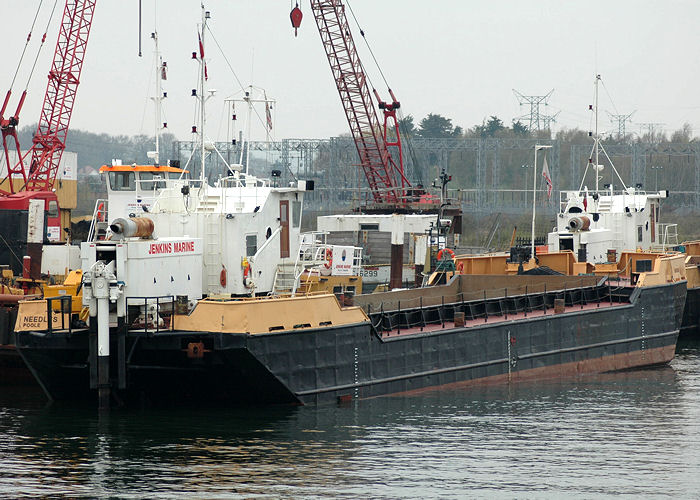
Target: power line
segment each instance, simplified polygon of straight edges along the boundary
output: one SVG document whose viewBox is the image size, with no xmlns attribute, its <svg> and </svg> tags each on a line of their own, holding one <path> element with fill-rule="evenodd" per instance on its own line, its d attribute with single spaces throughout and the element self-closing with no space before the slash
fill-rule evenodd
<svg viewBox="0 0 700 500">
<path fill-rule="evenodd" d="M 663 129 L 664 123 L 656 122 L 649 122 L 645 123 L 640 123 L 638 124 L 640 128 L 640 132 L 644 136 L 643 132 L 646 131 L 646 135 L 648 135 L 649 139 L 653 141 L 656 138 L 657 134 L 663 134 Z"/>
<path fill-rule="evenodd" d="M 627 114 L 613 114 L 608 112 L 609 118 L 610 116 L 611 123 L 617 122 L 617 126 L 618 130 L 617 135 L 618 139 L 624 138 L 626 135 L 626 123 L 629 122 L 631 123 L 631 117 L 635 114 L 636 110 L 631 113 Z"/>
<path fill-rule="evenodd" d="M 528 124 L 527 128 L 531 131 L 537 130 L 537 131 L 550 129 L 553 122 L 556 122 L 556 117 L 558 113 L 554 115 L 548 115 L 540 111 L 540 106 L 548 107 L 548 100 L 555 90 L 553 89 L 545 95 L 537 96 L 527 96 L 514 89 L 513 92 L 519 102 L 520 106 L 529 105 L 531 109 L 529 113 L 516 118 L 516 120 L 523 120 Z"/>
</svg>

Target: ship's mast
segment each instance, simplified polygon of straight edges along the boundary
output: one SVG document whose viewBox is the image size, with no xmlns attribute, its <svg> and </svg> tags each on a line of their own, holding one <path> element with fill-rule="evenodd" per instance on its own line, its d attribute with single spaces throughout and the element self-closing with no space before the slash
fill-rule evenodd
<svg viewBox="0 0 700 500">
<path fill-rule="evenodd" d="M 201 179 L 203 184 L 206 178 L 205 173 L 205 138 L 204 136 L 206 120 L 205 106 L 206 98 L 206 92 L 205 88 L 206 80 L 206 67 L 204 59 L 204 42 L 207 18 L 210 18 L 210 13 L 205 10 L 203 2 L 201 5 L 202 15 L 202 20 L 200 38 L 200 85 L 201 93 L 199 97 L 200 103 L 200 129 L 199 133 L 200 139 L 201 165 Z"/>
<path fill-rule="evenodd" d="M 155 30 L 151 35 L 155 45 L 156 73 L 155 77 L 156 83 L 155 95 L 153 99 L 155 106 L 155 151 L 152 157 L 155 165 L 159 165 L 159 145 L 162 122 L 162 109 L 161 109 L 163 98 L 161 78 L 163 78 L 163 73 L 165 70 L 163 61 L 159 51 L 158 34 Z"/>
<path fill-rule="evenodd" d="M 598 123 L 598 90 L 600 78 L 600 75 L 596 75 L 594 90 L 594 102 L 595 124 L 595 137 L 594 141 L 595 145 L 595 160 L 596 162 L 594 167 L 595 181 L 595 191 L 598 192 L 599 188 L 599 146 Z"/>
</svg>

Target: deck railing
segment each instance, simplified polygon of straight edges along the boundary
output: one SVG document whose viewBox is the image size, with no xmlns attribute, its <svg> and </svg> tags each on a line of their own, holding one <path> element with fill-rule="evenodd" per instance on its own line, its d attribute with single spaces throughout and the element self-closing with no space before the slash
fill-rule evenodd
<svg viewBox="0 0 700 500">
<path fill-rule="evenodd" d="M 527 286 L 524 293 L 510 295 L 506 287 L 499 297 L 493 297 L 494 290 L 489 290 L 488 297 L 486 290 L 442 296 L 437 304 L 433 297 L 430 305 L 424 305 L 423 297 L 392 303 L 392 310 L 385 310 L 384 303 L 375 306 L 367 305 L 365 309 L 371 321 L 374 332 L 381 337 L 390 334 L 400 334 L 402 330 L 413 329 L 422 330 L 430 325 L 440 325 L 444 329 L 448 323 L 454 324 L 456 313 L 463 313 L 465 322 L 479 320 L 487 323 L 491 317 L 500 317 L 506 321 L 509 315 L 523 314 L 524 318 L 535 312 L 540 312 L 544 315 L 553 314 L 557 303 L 569 309 L 576 307 L 583 309 L 586 305 L 595 304 L 598 308 L 602 304 L 629 303 L 633 288 L 621 286 L 619 281 L 607 280 L 599 285 L 547 291 L 546 286 L 543 291 L 529 292 Z"/>
</svg>

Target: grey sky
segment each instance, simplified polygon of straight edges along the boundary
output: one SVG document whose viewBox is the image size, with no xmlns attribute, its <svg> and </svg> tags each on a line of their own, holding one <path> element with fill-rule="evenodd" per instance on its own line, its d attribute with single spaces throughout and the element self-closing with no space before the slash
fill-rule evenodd
<svg viewBox="0 0 700 500">
<path fill-rule="evenodd" d="M 700 44 L 700 2 L 695 0 L 653 1 L 551 1 L 391 0 L 349 0 L 404 111 L 418 120 L 430 112 L 440 113 L 466 129 L 495 114 L 508 125 L 514 117 L 529 111 L 519 107 L 511 89 L 537 96 L 555 88 L 549 112 L 561 111 L 555 128 L 589 127 L 594 75 L 600 73 L 615 107 L 601 88 L 601 110 L 623 114 L 637 110 L 629 130 L 639 132 L 638 122 L 662 122 L 667 131 L 678 129 L 685 121 L 700 130 L 700 62 L 696 53 Z M 137 1 L 99 0 L 97 6 L 71 128 L 114 134 L 152 134 L 152 76 L 153 46 L 150 40 L 156 7 L 162 54 L 171 70 L 164 88 L 170 96 L 165 106 L 169 131 L 182 139 L 189 139 L 195 109 L 191 91 L 196 85 L 197 65 L 189 56 L 197 47 L 196 26 L 200 19 L 200 0 L 143 0 L 143 58 L 137 58 Z M 210 27 L 242 81 L 262 87 L 278 102 L 275 117 L 277 138 L 324 138 L 349 131 L 307 0 L 299 2 L 305 17 L 296 39 L 289 21 L 289 0 L 208 0 L 204 4 L 212 14 Z M 0 0 L 5 48 L 0 53 L 0 93 L 7 90 L 39 0 Z M 221 99 L 239 89 L 215 44 L 207 44 L 209 86 L 220 91 L 209 106 L 209 138 L 225 139 L 226 119 Z M 61 13 L 57 13 L 22 115 L 22 125 L 37 122 Z M 383 96 L 387 93 L 352 20 L 351 24 L 365 68 Z M 39 41 L 47 13 L 45 8 L 34 36 Z M 601 129 L 612 129 L 606 113 L 601 113 Z M 20 95 L 26 77 L 20 76 L 14 94 Z"/>
</svg>

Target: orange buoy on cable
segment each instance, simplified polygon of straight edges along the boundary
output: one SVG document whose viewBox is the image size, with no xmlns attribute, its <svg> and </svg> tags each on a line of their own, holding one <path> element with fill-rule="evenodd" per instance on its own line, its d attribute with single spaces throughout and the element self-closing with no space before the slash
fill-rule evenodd
<svg viewBox="0 0 700 500">
<path fill-rule="evenodd" d="M 220 273 L 220 285 L 224 288 L 226 287 L 227 281 L 227 272 L 225 266 L 222 265 L 222 269 Z"/>
<path fill-rule="evenodd" d="M 453 250 L 449 248 L 444 248 L 438 251 L 437 258 L 438 261 L 442 260 L 442 258 L 444 254 L 448 254 L 449 255 L 451 260 L 454 260 L 455 256 L 455 254 Z"/>
<path fill-rule="evenodd" d="M 333 260 L 333 251 L 331 248 L 327 248 L 325 252 L 325 260 L 324 267 L 327 269 L 331 269 Z"/>
<path fill-rule="evenodd" d="M 295 38 L 297 35 L 297 30 L 300 26 L 303 16 L 302 12 L 297 3 L 290 13 L 290 19 L 293 26 L 295 30 Z"/>
</svg>

